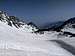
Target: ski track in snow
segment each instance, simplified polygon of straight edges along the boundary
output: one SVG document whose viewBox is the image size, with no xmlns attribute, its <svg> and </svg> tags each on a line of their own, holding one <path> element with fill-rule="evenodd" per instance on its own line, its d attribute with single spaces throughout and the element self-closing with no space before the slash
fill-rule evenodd
<svg viewBox="0 0 75 56">
<path fill-rule="evenodd" d="M 57 56 L 74 56 L 72 54 L 67 51 L 56 44 L 52 42 L 42 41 L 27 41 L 24 43 L 17 42 L 13 42 L 5 41 L 7 42 L 1 41 L 0 44 L 0 49 L 2 49 L 1 53 L 2 52 L 0 55 L 2 55 L 3 52 L 6 56 L 8 53 L 11 54 L 9 53 L 14 52 L 15 53 L 16 51 L 16 54 L 15 55 L 19 55 L 19 54 L 19 53 L 17 54 L 16 49 L 17 50 L 20 52 L 22 51 L 22 52 L 20 55 L 22 55 L 22 53 L 26 52 L 25 53 L 30 55 L 33 56 L 52 56 L 50 55 Z M 2 51 L 5 50 L 4 52 Z M 26 54 L 23 55 L 24 56 Z M 6 50 L 7 50 L 7 51 L 6 52 Z M 9 51 L 10 51 L 10 52 L 9 52 Z"/>
<path fill-rule="evenodd" d="M 68 51 L 74 55 L 75 55 L 75 47 L 61 40 L 52 40 L 52 42 L 54 42 L 60 46 L 61 47 Z"/>
</svg>

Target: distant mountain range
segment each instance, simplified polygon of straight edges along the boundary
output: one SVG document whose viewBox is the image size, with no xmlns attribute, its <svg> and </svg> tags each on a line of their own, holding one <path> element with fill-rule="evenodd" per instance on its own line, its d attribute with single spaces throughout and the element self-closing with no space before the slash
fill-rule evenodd
<svg viewBox="0 0 75 56">
<path fill-rule="evenodd" d="M 41 28 L 37 26 L 37 25 L 32 22 L 26 23 L 22 20 L 17 17 L 13 16 L 8 16 L 6 12 L 2 11 L 0 11 L 0 20 L 2 23 L 3 21 L 5 25 L 6 24 L 10 26 L 11 27 L 15 27 L 17 29 L 22 29 L 26 31 L 37 33 L 42 32 L 42 33 L 46 31 L 51 31 L 60 32 L 59 35 L 68 35 L 75 36 L 75 17 L 69 19 L 65 21 L 60 21 L 52 23 L 48 24 L 50 23 L 44 24 L 46 25 Z"/>
<path fill-rule="evenodd" d="M 39 29 L 38 31 L 35 32 L 42 32 L 49 31 L 53 31 L 60 32 L 59 35 L 70 35 L 72 38 L 72 36 L 75 37 L 75 17 L 71 18 L 65 21 L 61 21 L 50 24 L 49 23 L 46 27 L 45 25 L 43 29 Z"/>
</svg>

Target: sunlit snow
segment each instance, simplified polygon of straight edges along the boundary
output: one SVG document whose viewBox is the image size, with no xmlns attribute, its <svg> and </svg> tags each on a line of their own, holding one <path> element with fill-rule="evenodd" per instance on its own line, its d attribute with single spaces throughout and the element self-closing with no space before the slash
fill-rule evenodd
<svg viewBox="0 0 75 56">
<path fill-rule="evenodd" d="M 0 56 L 72 56 L 72 54 L 67 51 L 56 44 L 50 41 L 46 41 L 49 40 L 46 38 L 50 38 L 48 35 L 44 37 L 44 36 L 43 35 L 41 36 L 42 35 L 32 33 L 27 31 L 26 33 L 26 30 L 21 30 L 11 27 L 7 25 L 2 22 L 0 22 Z M 40 38 L 40 39 L 41 40 L 37 39 L 38 38 Z M 43 38 L 41 38 L 41 37 L 43 36 Z M 44 38 L 44 41 L 43 39 Z"/>
</svg>

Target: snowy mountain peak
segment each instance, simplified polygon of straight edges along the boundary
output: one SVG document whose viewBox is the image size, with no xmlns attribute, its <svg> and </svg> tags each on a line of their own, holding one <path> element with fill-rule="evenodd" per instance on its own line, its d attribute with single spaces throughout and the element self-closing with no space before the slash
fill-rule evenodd
<svg viewBox="0 0 75 56">
<path fill-rule="evenodd" d="M 22 29 L 29 32 L 32 32 L 37 30 L 35 26 L 32 27 L 31 25 L 28 25 L 17 17 L 13 16 L 8 16 L 6 12 L 2 11 L 0 11 L 0 21 L 3 22 L 8 25 L 12 27 L 14 27 L 18 29 Z"/>
<path fill-rule="evenodd" d="M 6 21 L 7 19 L 8 18 L 9 18 L 6 13 L 7 12 L 1 11 L 0 12 L 0 20 L 2 21 Z"/>
<path fill-rule="evenodd" d="M 75 17 L 70 19 L 65 22 L 65 26 L 73 28 L 75 28 Z"/>
</svg>

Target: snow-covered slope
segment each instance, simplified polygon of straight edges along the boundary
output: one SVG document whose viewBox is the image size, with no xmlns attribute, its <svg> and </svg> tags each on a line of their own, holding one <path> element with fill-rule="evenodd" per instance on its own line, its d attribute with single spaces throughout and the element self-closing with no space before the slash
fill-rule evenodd
<svg viewBox="0 0 75 56">
<path fill-rule="evenodd" d="M 10 56 L 16 56 L 20 55 L 21 56 L 26 56 L 24 55 L 29 56 L 72 56 L 72 54 L 67 51 L 64 49 L 63 49 L 56 44 L 54 43 L 43 40 L 40 40 L 34 39 L 41 36 L 37 35 L 35 37 L 35 34 L 27 32 L 25 32 L 25 31 L 20 29 L 20 30 L 16 28 L 13 28 L 8 25 L 7 26 L 4 22 L 0 22 L 0 55 L 3 56 L 9 55 Z"/>
<path fill-rule="evenodd" d="M 72 18 L 68 20 L 63 24 L 63 29 L 62 27 L 61 31 L 65 32 L 66 35 L 70 35 L 71 37 L 75 37 L 75 18 Z"/>
<path fill-rule="evenodd" d="M 63 31 L 70 32 L 75 34 L 75 28 L 72 26 L 75 26 L 75 23 L 71 24 L 70 22 L 69 24 L 65 25 L 63 29 L 61 30 Z"/>
<path fill-rule="evenodd" d="M 13 21 L 9 16 L 5 16 L 7 15 L 3 12 L 1 12 L 0 15 L 0 56 L 74 56 L 69 52 L 67 51 L 63 48 L 62 48 L 57 44 L 53 42 L 47 40 L 53 39 L 53 35 L 54 37 L 57 35 L 57 31 L 56 33 L 55 31 L 54 34 L 51 34 L 54 32 L 46 32 L 45 34 L 40 34 L 42 35 L 39 34 L 31 33 L 32 31 L 32 29 L 37 30 L 34 26 L 34 28 L 29 25 L 25 24 L 22 22 L 18 22 L 17 20 Z M 21 23 L 20 28 L 18 24 L 18 23 Z M 15 27 L 18 26 L 18 28 Z M 9 20 L 7 19 L 11 19 L 10 20 Z M 10 21 L 10 26 L 9 24 Z M 51 35 L 49 35 L 50 33 Z M 16 24 L 13 24 L 14 23 Z"/>
</svg>

